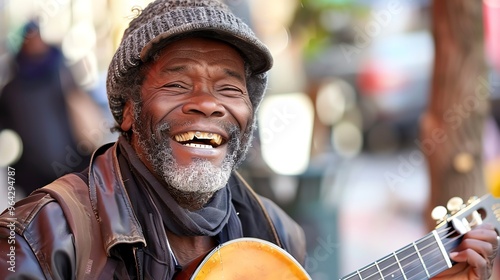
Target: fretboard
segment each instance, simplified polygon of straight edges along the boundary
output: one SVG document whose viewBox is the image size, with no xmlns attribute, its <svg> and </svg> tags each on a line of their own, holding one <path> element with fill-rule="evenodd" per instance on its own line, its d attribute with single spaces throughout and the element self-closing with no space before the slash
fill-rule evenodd
<svg viewBox="0 0 500 280">
<path fill-rule="evenodd" d="M 443 230 L 439 232 L 435 230 L 424 237 L 389 255 L 340 279 L 343 280 L 416 280 L 428 279 L 453 266 L 448 255 L 450 251 L 458 245 L 459 239 L 455 238 L 448 238 L 447 231 Z"/>
</svg>

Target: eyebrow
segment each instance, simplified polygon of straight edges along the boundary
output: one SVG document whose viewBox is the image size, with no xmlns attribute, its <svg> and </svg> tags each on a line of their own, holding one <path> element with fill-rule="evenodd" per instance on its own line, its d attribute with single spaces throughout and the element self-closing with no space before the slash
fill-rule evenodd
<svg viewBox="0 0 500 280">
<path fill-rule="evenodd" d="M 170 67 L 169 65 L 165 65 L 167 66 L 162 67 L 160 72 L 163 73 L 177 73 L 182 72 L 186 70 L 186 67 L 184 66 L 180 66 Z"/>
<path fill-rule="evenodd" d="M 232 70 L 225 68 L 224 67 L 224 72 L 228 75 L 237 79 L 242 82 L 246 82 L 245 81 L 244 77 L 240 74 Z"/>
</svg>

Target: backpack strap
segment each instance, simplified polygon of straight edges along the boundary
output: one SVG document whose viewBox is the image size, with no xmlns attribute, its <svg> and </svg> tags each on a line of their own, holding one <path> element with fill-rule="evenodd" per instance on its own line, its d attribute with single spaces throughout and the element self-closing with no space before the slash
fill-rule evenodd
<svg viewBox="0 0 500 280">
<path fill-rule="evenodd" d="M 273 202 L 270 200 L 257 194 L 238 172 L 234 172 L 234 176 L 231 176 L 230 181 L 231 192 L 233 199 L 233 204 L 239 213 L 239 217 L 242 222 L 244 235 L 248 237 L 255 237 L 269 241 L 274 243 L 287 251 L 302 264 L 304 264 L 306 252 L 305 236 L 302 228 L 286 213 Z"/>
<path fill-rule="evenodd" d="M 104 267 L 107 261 L 107 255 L 104 249 L 99 225 L 91 206 L 88 185 L 78 176 L 74 174 L 68 174 L 58 179 L 46 186 L 35 191 L 50 194 L 58 203 L 62 209 L 66 217 L 66 221 L 69 226 L 74 237 L 74 242 L 76 258 L 76 279 L 98 279 L 100 272 Z"/>
<path fill-rule="evenodd" d="M 260 209 L 259 213 L 261 214 L 266 226 L 267 226 L 268 237 L 265 239 L 274 243 L 280 247 L 284 248 L 281 240 L 278 234 L 274 224 L 267 210 L 259 196 L 246 181 L 237 171 L 234 173 L 237 179 L 243 186 L 248 196 L 248 199 L 252 200 L 257 206 L 255 210 Z M 256 215 L 255 211 L 252 215 Z"/>
</svg>

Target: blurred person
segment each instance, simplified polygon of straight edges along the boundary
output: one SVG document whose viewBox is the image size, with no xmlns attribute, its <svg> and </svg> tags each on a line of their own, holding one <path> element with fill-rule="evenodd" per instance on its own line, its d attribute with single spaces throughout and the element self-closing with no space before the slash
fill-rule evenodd
<svg viewBox="0 0 500 280">
<path fill-rule="evenodd" d="M 301 264 L 305 263 L 305 240 L 303 231 L 288 215 L 269 200 L 256 194 L 235 171 L 245 157 L 255 128 L 257 111 L 267 86 L 267 73 L 272 65 L 272 55 L 250 29 L 223 4 L 215 0 L 157 0 L 148 5 L 130 24 L 109 66 L 107 84 L 109 104 L 121 135 L 117 141 L 97 149 L 87 170 L 67 175 L 36 191 L 0 216 L 0 275 L 8 279 L 171 279 L 188 269 L 193 262 L 221 244 L 244 237 L 254 237 L 274 243 L 288 252 Z M 491 226 L 484 225 L 467 233 L 451 259 L 459 263 L 435 279 L 489 279 L 498 236 Z M 15 272 L 10 271 L 9 255 L 15 253 Z M 245 276 L 250 271 L 237 271 Z M 15 248 L 8 245 L 15 239 Z"/>
<path fill-rule="evenodd" d="M 22 28 L 22 43 L 19 50 L 13 58 L 8 70 L 10 79 L 0 91 L 0 130 L 9 129 L 18 134 L 22 143 L 22 153 L 17 161 L 10 164 L 17 171 L 16 182 L 18 194 L 28 195 L 34 190 L 51 182 L 63 174 L 83 169 L 89 162 L 89 156 L 78 152 L 77 141 L 68 106 L 68 96 L 80 91 L 65 63 L 65 59 L 59 48 L 45 43 L 40 34 L 39 26 L 35 21 L 31 21 Z"/>
</svg>

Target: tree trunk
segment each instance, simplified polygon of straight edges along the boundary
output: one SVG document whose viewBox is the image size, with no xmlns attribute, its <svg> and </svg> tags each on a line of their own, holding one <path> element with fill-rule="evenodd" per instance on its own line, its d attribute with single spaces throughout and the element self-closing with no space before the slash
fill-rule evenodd
<svg viewBox="0 0 500 280">
<path fill-rule="evenodd" d="M 430 99 L 427 110 L 422 116 L 421 127 L 420 146 L 427 159 L 430 175 L 431 191 L 429 203 L 429 212 L 437 205 L 446 205 L 448 199 L 457 195 L 465 200 L 472 196 L 479 196 L 487 192 L 483 176 L 482 159 L 482 146 L 483 124 L 488 111 L 488 100 L 489 94 L 487 80 L 486 66 L 484 61 L 482 15 L 482 1 L 458 0 L 434 0 L 432 14 L 433 22 L 432 29 L 435 42 L 435 61 Z M 435 224 L 429 216 L 429 228 L 434 228 Z"/>
</svg>

